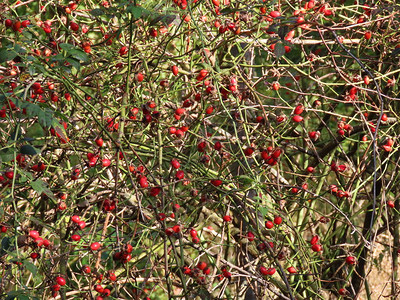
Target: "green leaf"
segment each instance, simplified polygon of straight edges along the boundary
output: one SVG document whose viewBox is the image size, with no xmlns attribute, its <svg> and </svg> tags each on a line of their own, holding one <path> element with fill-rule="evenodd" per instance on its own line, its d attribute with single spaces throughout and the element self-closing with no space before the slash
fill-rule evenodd
<svg viewBox="0 0 400 300">
<path fill-rule="evenodd" d="M 99 16 L 104 15 L 104 11 L 103 10 L 99 8 L 96 8 L 92 10 L 91 9 L 90 14 L 93 16 Z"/>
<path fill-rule="evenodd" d="M 16 44 L 14 46 L 14 50 L 18 53 L 24 54 L 26 53 L 26 49 L 21 47 L 20 45 Z"/>
<path fill-rule="evenodd" d="M 280 26 L 278 30 L 278 35 L 283 41 L 286 35 L 289 31 L 289 27 L 284 25 L 282 26 Z"/>
<path fill-rule="evenodd" d="M 36 72 L 36 68 L 32 65 L 31 64 L 28 68 L 28 72 L 32 77 Z"/>
<path fill-rule="evenodd" d="M 52 127 L 59 136 L 66 141 L 68 141 L 68 138 L 64 127 L 55 119 L 53 119 L 52 126 Z"/>
<path fill-rule="evenodd" d="M 264 207 L 260 207 L 259 210 L 264 217 L 266 216 L 269 210 L 267 209 L 269 208 Z"/>
<path fill-rule="evenodd" d="M 56 55 L 51 58 L 52 61 L 64 61 L 65 58 L 63 54 L 60 53 Z"/>
<path fill-rule="evenodd" d="M 4 48 L 3 48 L 1 49 L 0 50 L 0 63 L 6 62 L 14 59 L 17 55 L 17 53 L 16 52 L 12 50 L 8 50 Z"/>
<path fill-rule="evenodd" d="M 10 247 L 11 243 L 9 237 L 4 237 L 1 242 L 1 249 L 0 253 L 1 253 L 8 250 Z"/>
<path fill-rule="evenodd" d="M 66 61 L 73 67 L 77 70 L 79 71 L 81 66 L 80 62 L 77 60 L 73 58 L 66 58 Z"/>
<path fill-rule="evenodd" d="M 174 15 L 158 15 L 150 22 L 150 26 L 153 26 L 159 22 L 161 22 L 165 25 L 169 25 L 170 24 L 175 20 L 176 16 Z"/>
<path fill-rule="evenodd" d="M 84 51 L 76 49 L 71 49 L 73 50 L 69 50 L 68 53 L 69 54 L 76 59 L 82 61 L 86 62 L 89 61 L 89 57 Z"/>
<path fill-rule="evenodd" d="M 139 19 L 142 15 L 143 11 L 143 8 L 142 7 L 133 5 L 129 5 L 127 8 L 127 12 L 130 12 L 133 16 L 135 19 Z"/>
<path fill-rule="evenodd" d="M 33 276 L 35 276 L 37 272 L 37 268 L 34 264 L 30 262 L 25 260 L 24 262 L 23 260 L 23 265 L 25 266 L 27 270 L 31 272 Z"/>
<path fill-rule="evenodd" d="M 40 150 L 36 148 L 31 145 L 27 144 L 29 145 L 25 145 L 21 146 L 20 151 L 21 154 L 32 155 L 40 154 Z"/>
<path fill-rule="evenodd" d="M 242 187 L 248 187 L 254 184 L 255 180 L 250 177 L 246 175 L 241 175 L 237 177 L 238 182 L 242 185 L 244 186 Z"/>
<path fill-rule="evenodd" d="M 234 13 L 234 12 L 239 11 L 239 9 L 229 8 L 231 7 L 227 7 L 223 9 L 219 12 L 223 15 Z"/>
<path fill-rule="evenodd" d="M 2 162 L 8 162 L 14 159 L 14 153 L 16 152 L 16 148 L 7 148 L 0 151 L 0 158 Z"/>
<path fill-rule="evenodd" d="M 283 44 L 279 42 L 275 44 L 274 53 L 278 59 L 284 55 L 285 53 L 285 49 Z"/>
<path fill-rule="evenodd" d="M 64 50 L 68 52 L 69 51 L 76 48 L 74 45 L 66 43 L 62 43 L 58 45 L 60 46 L 59 47 Z"/>
<path fill-rule="evenodd" d="M 47 186 L 47 183 L 46 183 L 40 179 L 36 179 L 38 180 L 32 181 L 30 183 L 31 187 L 40 195 L 43 193 L 50 198 L 54 200 L 55 200 L 55 196 Z"/>
</svg>

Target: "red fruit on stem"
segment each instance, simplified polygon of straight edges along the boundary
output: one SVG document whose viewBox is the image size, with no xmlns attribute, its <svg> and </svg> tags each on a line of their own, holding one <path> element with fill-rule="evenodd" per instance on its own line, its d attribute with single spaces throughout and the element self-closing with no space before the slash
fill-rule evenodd
<svg viewBox="0 0 400 300">
<path fill-rule="evenodd" d="M 175 65 L 171 67 L 171 70 L 174 76 L 175 75 L 176 76 L 179 72 L 179 70 L 177 66 Z"/>
<path fill-rule="evenodd" d="M 98 242 L 94 242 L 90 245 L 90 249 L 93 251 L 99 250 L 101 246 L 102 245 Z"/>
<path fill-rule="evenodd" d="M 274 223 L 277 225 L 280 225 L 281 224 L 283 220 L 282 221 L 282 217 L 278 216 L 277 215 L 274 219 Z"/>
<path fill-rule="evenodd" d="M 271 221 L 267 221 L 266 220 L 265 225 L 267 229 L 272 229 L 274 227 L 274 223 Z"/>
<path fill-rule="evenodd" d="M 255 240 L 255 236 L 252 232 L 248 232 L 246 236 L 247 236 L 247 239 L 251 242 Z"/>
<path fill-rule="evenodd" d="M 58 283 L 60 286 L 64 286 L 66 283 L 66 281 L 63 277 L 59 276 L 57 277 L 56 278 L 57 285 Z"/>
<path fill-rule="evenodd" d="M 29 232 L 29 236 L 33 238 L 34 239 L 40 238 L 39 237 L 39 232 L 35 230 L 33 230 Z"/>
<path fill-rule="evenodd" d="M 356 262 L 356 258 L 352 256 L 350 256 L 346 257 L 346 260 L 345 260 L 348 265 L 354 265 Z"/>
<path fill-rule="evenodd" d="M 228 215 L 224 215 L 226 216 L 223 216 L 223 220 L 224 222 L 228 222 L 232 221 L 232 217 Z"/>
<path fill-rule="evenodd" d="M 77 234 L 75 234 L 71 236 L 71 239 L 74 241 L 79 241 L 81 238 L 81 236 Z"/>
<path fill-rule="evenodd" d="M 322 246 L 319 244 L 316 244 L 312 245 L 311 249 L 315 252 L 318 252 L 322 251 Z"/>
<path fill-rule="evenodd" d="M 294 115 L 292 118 L 293 121 L 297 123 L 299 123 L 303 121 L 303 117 L 299 115 Z"/>
<path fill-rule="evenodd" d="M 270 12 L 269 16 L 273 18 L 280 17 L 281 15 L 282 14 L 278 11 L 274 11 Z"/>
</svg>

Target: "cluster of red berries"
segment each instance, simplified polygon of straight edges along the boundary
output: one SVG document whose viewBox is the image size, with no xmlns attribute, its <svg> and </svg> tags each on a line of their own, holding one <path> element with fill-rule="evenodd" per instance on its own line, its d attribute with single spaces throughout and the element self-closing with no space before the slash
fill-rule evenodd
<svg viewBox="0 0 400 300">
<path fill-rule="evenodd" d="M 52 296 L 55 297 L 59 294 L 58 293 L 62 286 L 66 285 L 66 281 L 64 277 L 60 276 L 57 276 L 55 279 L 55 284 L 53 284 L 51 288 L 52 290 Z"/>
<path fill-rule="evenodd" d="M 386 152 L 390 152 L 392 151 L 392 147 L 394 143 L 393 139 L 389 138 L 387 138 L 381 146 L 384 151 Z"/>
<path fill-rule="evenodd" d="M 350 134 L 353 129 L 353 127 L 349 124 L 342 121 L 338 122 L 338 129 L 337 131 L 338 135 L 343 136 L 347 134 L 347 135 L 351 135 Z"/>
<path fill-rule="evenodd" d="M 50 134 L 59 138 L 61 143 L 66 144 L 68 141 L 69 143 L 69 138 L 66 136 L 65 135 L 60 128 L 56 128 L 52 127 L 50 129 Z M 65 130 L 67 130 L 68 125 L 65 121 L 60 122 L 60 123 L 64 129 Z"/>
<path fill-rule="evenodd" d="M 266 267 L 262 266 L 259 269 L 260 273 L 265 276 L 267 275 L 272 276 L 276 271 L 276 269 L 271 267 L 272 268 L 268 268 L 268 270 Z"/>
<path fill-rule="evenodd" d="M 276 216 L 273 221 L 273 222 L 268 220 L 268 221 L 265 222 L 265 225 L 267 229 L 272 229 L 274 227 L 274 223 L 276 225 L 280 225 L 283 221 L 282 217 L 278 216 Z"/>
<path fill-rule="evenodd" d="M 273 166 L 277 164 L 279 160 L 279 157 L 283 154 L 283 150 L 281 148 L 277 148 L 273 149 L 272 147 L 268 147 L 267 149 L 262 151 L 261 154 L 261 156 L 268 165 Z"/>
<path fill-rule="evenodd" d="M 160 112 L 156 110 L 155 111 L 156 105 L 157 104 L 153 101 L 148 101 L 147 103 L 142 106 L 142 110 L 143 116 L 142 122 L 145 124 L 149 124 L 153 122 L 153 123 L 157 121 L 158 120 L 160 116 Z"/>
<path fill-rule="evenodd" d="M 314 235 L 310 241 L 312 251 L 317 252 L 321 252 L 322 250 L 322 246 L 318 243 L 319 241 L 319 236 L 315 235 L 315 237 Z"/>
<path fill-rule="evenodd" d="M 132 255 L 131 254 L 133 250 L 133 246 L 130 244 L 124 244 L 122 248 L 122 251 L 118 252 L 117 252 L 113 255 L 113 259 L 116 261 L 121 261 L 122 263 L 126 263 L 130 261 L 132 259 Z"/>
<path fill-rule="evenodd" d="M 304 106 L 302 104 L 298 104 L 300 105 L 297 105 L 293 112 L 294 116 L 293 114 L 292 120 L 297 123 L 301 122 L 303 121 L 303 117 L 300 115 L 302 114 L 304 110 Z"/>
<path fill-rule="evenodd" d="M 196 279 L 196 281 L 200 284 L 205 284 L 205 276 L 209 275 L 211 273 L 211 269 L 208 267 L 206 262 L 200 262 L 193 268 L 192 269 L 186 266 L 183 267 L 183 270 L 184 274 Z"/>
<path fill-rule="evenodd" d="M 343 172 L 347 169 L 346 165 L 342 164 L 338 164 L 338 163 L 334 161 L 331 163 L 331 167 L 330 167 L 332 171 L 337 172 Z"/>
<path fill-rule="evenodd" d="M 349 198 L 351 196 L 350 192 L 341 190 L 335 185 L 331 184 L 329 187 L 330 192 L 335 195 L 339 198 Z"/>
<path fill-rule="evenodd" d="M 22 32 L 22 28 L 26 28 L 29 24 L 30 26 L 30 22 L 29 20 L 25 20 L 21 22 L 22 21 L 16 20 L 6 19 L 5 22 L 5 26 L 8 28 L 13 28 L 11 29 L 15 32 Z"/>
</svg>

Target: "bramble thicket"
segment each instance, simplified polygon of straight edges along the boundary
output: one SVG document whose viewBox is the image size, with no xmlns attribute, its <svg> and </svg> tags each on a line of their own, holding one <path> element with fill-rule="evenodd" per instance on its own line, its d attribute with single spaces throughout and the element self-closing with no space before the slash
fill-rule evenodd
<svg viewBox="0 0 400 300">
<path fill-rule="evenodd" d="M 305 299 L 398 299 L 400 294 L 398 262 L 400 250 L 399 132 L 400 6 L 396 1 L 298 1 L 176 0 L 172 1 L 6 0 L 0 4 L 0 299 L 8 299 Z"/>
</svg>

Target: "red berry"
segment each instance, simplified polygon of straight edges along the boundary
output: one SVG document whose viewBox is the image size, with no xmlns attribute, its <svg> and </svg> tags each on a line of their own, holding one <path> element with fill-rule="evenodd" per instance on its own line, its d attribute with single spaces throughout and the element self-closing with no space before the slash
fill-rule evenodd
<svg viewBox="0 0 400 300">
<path fill-rule="evenodd" d="M 280 225 L 282 222 L 282 217 L 278 216 L 277 215 L 274 219 L 274 223 L 277 225 Z"/>
<path fill-rule="evenodd" d="M 263 266 L 261 266 L 259 270 L 262 275 L 268 275 L 268 269 Z"/>
<path fill-rule="evenodd" d="M 297 271 L 294 267 L 290 267 L 287 269 L 290 274 L 294 274 L 298 272 Z"/>
<path fill-rule="evenodd" d="M 91 244 L 90 247 L 92 251 L 95 251 L 100 249 L 101 245 L 99 242 L 95 242 Z"/>
<path fill-rule="evenodd" d="M 91 272 L 91 268 L 88 266 L 86 265 L 82 267 L 82 271 L 83 273 L 90 274 Z"/>
<path fill-rule="evenodd" d="M 144 75 L 141 73 L 137 73 L 135 77 L 138 82 L 142 82 L 144 79 Z"/>
<path fill-rule="evenodd" d="M 30 21 L 29 20 L 25 20 L 21 22 L 21 27 L 26 28 L 29 24 L 30 26 Z"/>
<path fill-rule="evenodd" d="M 222 180 L 218 179 L 213 179 L 212 181 L 211 179 L 211 184 L 215 186 L 220 186 L 222 184 Z"/>
<path fill-rule="evenodd" d="M 316 244 L 312 245 L 311 249 L 315 252 L 318 252 L 322 251 L 322 246 L 319 244 Z"/>
<path fill-rule="evenodd" d="M 174 225 L 172 228 L 175 233 L 179 233 L 181 231 L 181 227 L 178 225 Z"/>
<path fill-rule="evenodd" d="M 6 19 L 5 22 L 5 26 L 9 28 L 13 25 L 13 21 L 9 19 Z"/>
<path fill-rule="evenodd" d="M 272 89 L 276 91 L 280 89 L 280 86 L 278 82 L 276 82 L 272 84 Z"/>
<path fill-rule="evenodd" d="M 170 235 L 174 234 L 174 232 L 173 228 L 169 227 L 170 228 L 167 228 L 166 227 L 165 232 L 167 236 L 172 236 Z"/>
<path fill-rule="evenodd" d="M 315 236 L 314 235 L 310 241 L 310 244 L 313 245 L 314 245 L 319 241 L 319 237 L 320 236 L 316 235 Z"/>
<path fill-rule="evenodd" d="M 175 179 L 182 180 L 184 178 L 184 174 L 185 175 L 183 170 L 178 170 L 176 173 L 175 177 L 177 178 Z"/>
<path fill-rule="evenodd" d="M 368 32 L 365 32 L 364 36 L 366 40 L 370 40 L 372 36 L 372 33 L 370 31 L 366 31 Z"/>
<path fill-rule="evenodd" d="M 244 154 L 247 156 L 251 156 L 254 152 L 254 148 L 253 147 L 249 147 L 244 150 Z"/>
<path fill-rule="evenodd" d="M 101 285 L 98 284 L 94 286 L 95 291 L 97 291 L 99 293 L 103 293 L 104 289 Z"/>
<path fill-rule="evenodd" d="M 303 121 L 303 117 L 299 115 L 294 115 L 292 118 L 293 121 L 297 123 L 302 122 Z"/>
<path fill-rule="evenodd" d="M 338 290 L 338 293 L 341 295 L 347 295 L 348 292 L 347 291 L 345 288 L 342 288 Z"/>
<path fill-rule="evenodd" d="M 80 222 L 80 217 L 76 215 L 75 215 L 73 216 L 72 216 L 71 220 L 73 221 L 71 222 L 78 223 Z"/>
<path fill-rule="evenodd" d="M 197 237 L 198 234 L 196 230 L 195 229 L 191 229 L 190 232 L 191 237 L 193 238 Z"/>
<path fill-rule="evenodd" d="M 282 16 L 281 15 L 281 13 L 277 11 L 273 11 L 269 13 L 270 17 L 274 18 Z"/>
<path fill-rule="evenodd" d="M 214 144 L 214 149 L 218 151 L 222 149 L 222 143 L 218 141 Z"/>
<path fill-rule="evenodd" d="M 267 271 L 267 275 L 273 275 L 276 271 L 276 269 L 274 268 L 269 268 Z"/>
<path fill-rule="evenodd" d="M 178 160 L 176 159 L 172 159 L 171 164 L 173 168 L 178 169 L 180 168 L 180 164 Z"/>
<path fill-rule="evenodd" d="M 300 115 L 304 110 L 304 106 L 301 104 L 300 104 L 295 108 L 293 113 L 297 115 Z"/>
<path fill-rule="evenodd" d="M 72 31 L 77 32 L 79 29 L 79 25 L 76 23 L 72 21 L 70 23 L 70 27 Z"/>
<path fill-rule="evenodd" d="M 272 229 L 274 227 L 274 223 L 271 221 L 267 221 L 266 220 L 265 225 L 267 229 Z"/>
<path fill-rule="evenodd" d="M 175 75 L 176 76 L 179 72 L 179 70 L 177 66 L 175 65 L 171 67 L 171 70 L 174 76 Z"/>
<path fill-rule="evenodd" d="M 106 158 L 102 159 L 102 165 L 103 167 L 107 167 L 111 165 L 111 160 Z"/>
<path fill-rule="evenodd" d="M 348 256 L 347 258 L 346 256 L 346 263 L 349 265 L 354 265 L 356 262 L 356 258 L 352 256 Z"/>
<path fill-rule="evenodd" d="M 214 109 L 214 107 L 210 105 L 210 106 L 207 107 L 205 112 L 209 115 L 213 113 Z"/>
<path fill-rule="evenodd" d="M 34 239 L 40 238 L 39 237 L 39 232 L 35 230 L 33 230 L 29 232 L 29 236 L 33 238 Z"/>
<path fill-rule="evenodd" d="M 79 241 L 81 238 L 81 236 L 77 234 L 75 234 L 71 236 L 71 239 L 74 241 Z"/>
<path fill-rule="evenodd" d="M 201 270 L 203 270 L 207 267 L 207 263 L 205 262 L 200 262 L 197 264 L 197 268 Z"/>
<path fill-rule="evenodd" d="M 119 50 L 119 54 L 122 56 L 128 53 L 128 48 L 126 46 L 122 46 Z"/>
<path fill-rule="evenodd" d="M 21 26 L 21 22 L 19 21 L 15 21 L 14 23 L 13 21 L 12 28 L 14 32 L 15 30 L 15 32 L 20 30 Z"/>
<path fill-rule="evenodd" d="M 58 283 L 60 286 L 64 286 L 66 283 L 66 281 L 63 277 L 59 276 L 57 277 L 56 278 L 57 285 Z"/>
<path fill-rule="evenodd" d="M 253 241 L 254 241 L 255 237 L 255 236 L 252 232 L 248 232 L 247 234 L 247 238 L 250 242 Z"/>
<path fill-rule="evenodd" d="M 61 287 L 60 286 L 59 284 L 54 284 L 56 285 L 52 285 L 51 289 L 52 287 L 52 291 L 57 292 L 55 291 L 59 291 Z"/>
<path fill-rule="evenodd" d="M 228 215 L 226 215 L 223 217 L 223 221 L 225 222 L 229 222 L 232 221 L 232 217 Z"/>
</svg>

